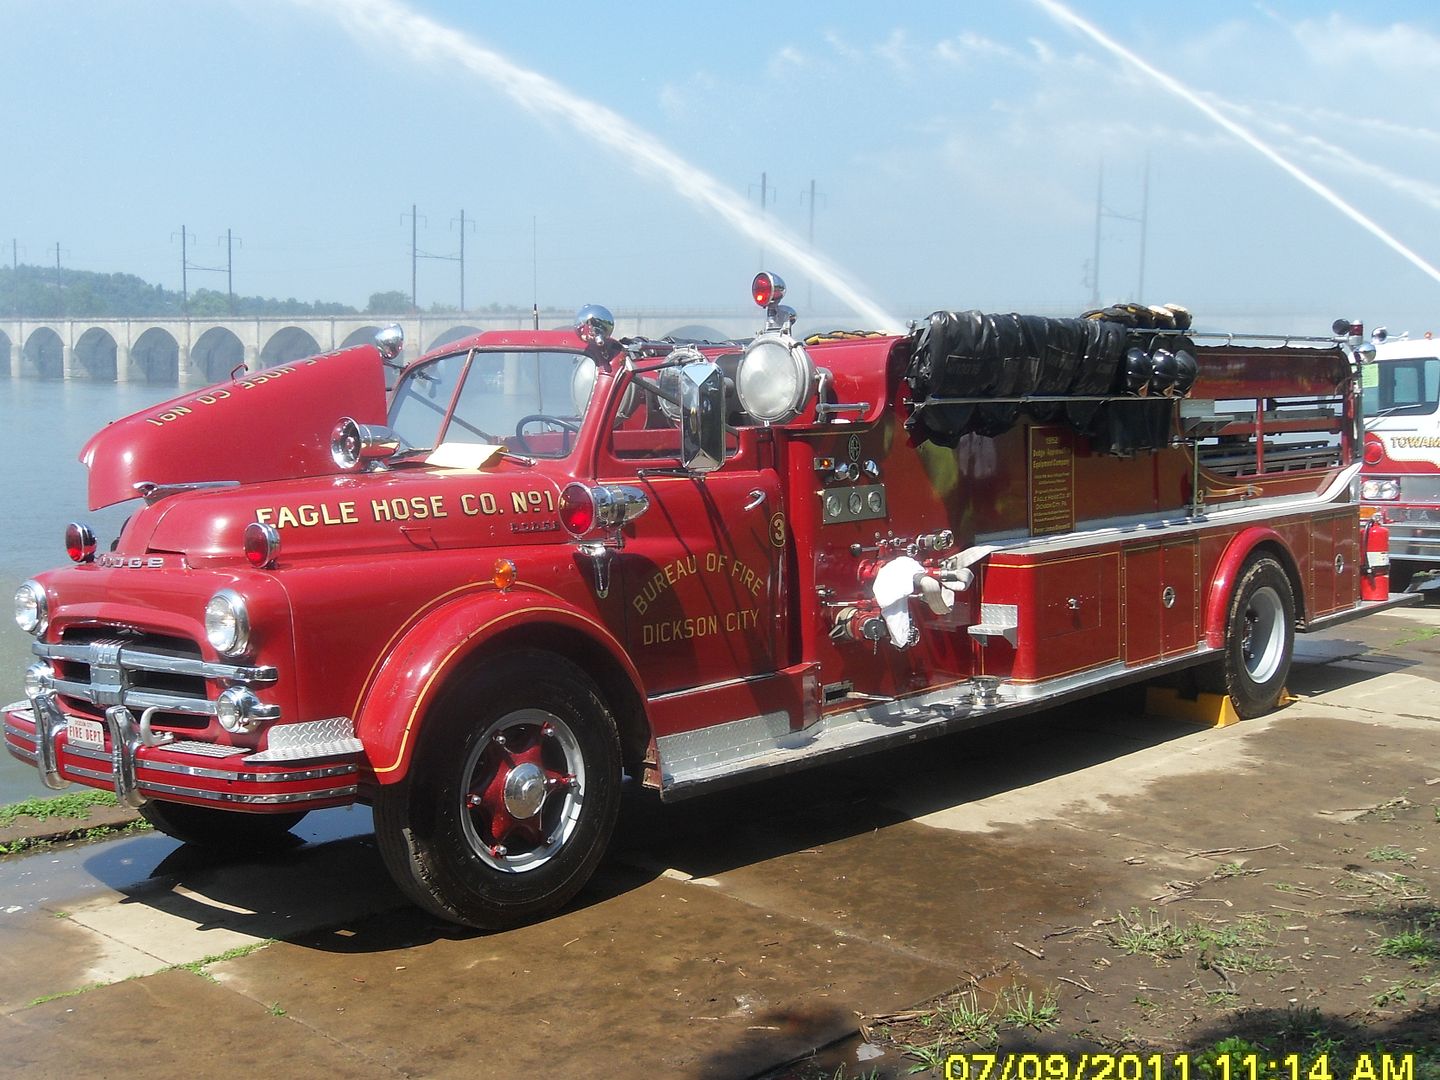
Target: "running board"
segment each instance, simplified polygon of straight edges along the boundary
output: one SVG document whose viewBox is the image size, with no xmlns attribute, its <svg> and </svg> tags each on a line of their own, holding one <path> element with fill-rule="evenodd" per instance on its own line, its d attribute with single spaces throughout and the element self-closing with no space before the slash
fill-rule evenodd
<svg viewBox="0 0 1440 1080">
<path fill-rule="evenodd" d="M 1164 662 L 1129 668 L 1117 663 L 1041 684 L 1013 684 L 982 676 L 964 683 L 894 701 L 884 701 L 828 715 L 805 728 L 791 731 L 788 713 L 774 712 L 656 739 L 662 800 L 671 801 L 735 784 L 755 773 L 775 775 L 958 731 L 970 729 L 1049 708 L 1114 687 L 1150 679 L 1163 672 L 1192 666 L 1213 657 L 1217 651 L 1206 649 Z"/>
<path fill-rule="evenodd" d="M 1304 626 L 1299 628 L 1299 632 L 1308 633 L 1332 627 L 1346 622 L 1389 609 L 1413 605 L 1421 602 L 1425 595 L 1419 591 L 1411 593 L 1402 593 L 1391 595 L 1387 600 L 1371 601 L 1359 601 L 1356 606 L 1328 615 L 1309 620 Z"/>
</svg>

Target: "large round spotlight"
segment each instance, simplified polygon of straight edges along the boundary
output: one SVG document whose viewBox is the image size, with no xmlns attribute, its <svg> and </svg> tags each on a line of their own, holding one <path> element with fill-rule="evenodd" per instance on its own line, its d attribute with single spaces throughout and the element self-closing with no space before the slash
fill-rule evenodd
<svg viewBox="0 0 1440 1080">
<path fill-rule="evenodd" d="M 23 631 L 37 636 L 43 632 L 48 623 L 48 602 L 44 588 L 33 580 L 24 582 L 17 590 L 14 599 L 15 622 Z"/>
<path fill-rule="evenodd" d="M 245 600 L 237 593 L 229 589 L 221 589 L 208 602 L 203 615 L 207 639 L 212 647 L 220 654 L 233 657 L 244 653 L 249 646 L 250 624 Z"/>
<path fill-rule="evenodd" d="M 573 370 L 571 378 L 571 393 L 575 416 L 584 416 L 592 399 L 597 379 L 598 366 L 593 358 L 583 357 Z M 628 418 L 634 411 L 638 398 L 637 388 L 633 380 L 624 393 L 618 412 L 618 419 Z"/>
<path fill-rule="evenodd" d="M 804 410 L 812 394 L 815 378 L 815 366 L 803 346 L 786 337 L 776 334 L 759 335 L 745 350 L 736 373 L 736 389 L 741 405 L 749 415 L 764 423 L 784 423 Z"/>
</svg>

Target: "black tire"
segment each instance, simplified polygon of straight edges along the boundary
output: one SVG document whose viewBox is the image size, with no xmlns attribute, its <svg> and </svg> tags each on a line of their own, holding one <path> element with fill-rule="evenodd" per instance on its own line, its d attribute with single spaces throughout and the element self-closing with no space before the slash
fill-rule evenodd
<svg viewBox="0 0 1440 1080">
<path fill-rule="evenodd" d="M 289 832 L 306 816 L 307 811 L 280 813 L 247 813 L 179 803 L 150 800 L 138 810 L 141 816 L 157 830 L 182 842 L 202 847 L 244 850 L 268 850 L 286 846 L 294 841 Z"/>
<path fill-rule="evenodd" d="M 1418 568 L 1414 563 L 1396 563 L 1392 562 L 1389 567 L 1389 592 L 1394 593 L 1402 593 L 1408 591 Z"/>
<path fill-rule="evenodd" d="M 373 803 L 377 843 L 389 871 L 403 891 L 422 908 L 442 918 L 481 929 L 503 929 L 548 916 L 569 901 L 589 879 L 608 845 L 620 806 L 621 754 L 615 722 L 594 682 L 576 665 L 556 655 L 529 650 L 504 654 L 459 680 L 428 715 L 406 780 L 381 788 Z"/>
<path fill-rule="evenodd" d="M 1273 710 L 1284 688 L 1293 658 L 1295 602 L 1289 578 L 1277 560 L 1263 555 L 1252 559 L 1242 570 L 1232 592 L 1227 611 L 1223 655 L 1219 660 L 1196 671 L 1199 688 L 1229 695 L 1238 716 L 1248 720 Z"/>
</svg>

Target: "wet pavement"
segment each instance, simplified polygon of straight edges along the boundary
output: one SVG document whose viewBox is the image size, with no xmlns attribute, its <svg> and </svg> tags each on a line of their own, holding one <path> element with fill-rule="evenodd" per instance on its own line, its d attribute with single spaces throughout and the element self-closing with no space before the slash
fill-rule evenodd
<svg viewBox="0 0 1440 1080">
<path fill-rule="evenodd" d="M 1440 703 L 1434 609 L 1405 609 L 1297 640 L 1296 704 L 1269 717 L 1217 731 L 1143 716 L 1142 693 L 1115 694 L 1005 725 L 666 807 L 641 793 L 627 801 L 613 854 L 571 910 L 536 926 L 488 936 L 439 923 L 406 904 L 385 876 L 364 810 L 325 812 L 302 823 L 294 849 L 262 858 L 217 860 L 152 834 L 0 861 L 0 1039 L 15 1075 L 140 1074 L 153 1078 L 247 1070 L 295 1076 L 528 1076 L 570 1073 L 721 1078 L 755 1075 L 855 1031 L 858 1016 L 899 1010 L 1005 965 L 1029 928 L 1088 920 L 1123 874 L 1163 890 L 1165 881 L 1194 870 L 1193 853 L 1226 845 L 1301 843 L 1307 823 L 1440 774 L 1433 748 Z"/>
</svg>

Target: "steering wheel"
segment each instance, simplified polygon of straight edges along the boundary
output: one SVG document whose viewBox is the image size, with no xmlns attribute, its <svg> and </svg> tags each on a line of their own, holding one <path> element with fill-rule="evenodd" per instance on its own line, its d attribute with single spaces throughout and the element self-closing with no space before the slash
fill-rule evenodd
<svg viewBox="0 0 1440 1080">
<path fill-rule="evenodd" d="M 534 413 L 521 417 L 517 422 L 515 432 L 517 441 L 524 452 L 531 453 L 523 430 L 529 425 L 536 422 L 547 423 L 569 432 L 578 434 L 579 426 L 577 422 L 543 413 Z"/>
</svg>

